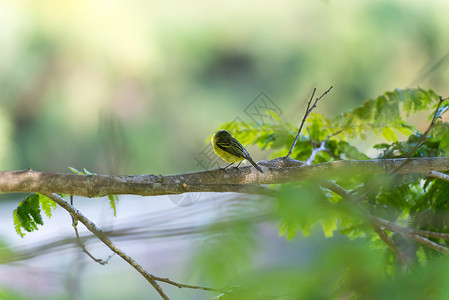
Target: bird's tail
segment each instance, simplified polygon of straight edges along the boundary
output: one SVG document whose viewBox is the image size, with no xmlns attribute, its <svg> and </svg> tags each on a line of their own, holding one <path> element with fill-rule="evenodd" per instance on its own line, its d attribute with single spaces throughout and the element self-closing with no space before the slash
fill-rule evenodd
<svg viewBox="0 0 449 300">
<path fill-rule="evenodd" d="M 262 169 L 257 165 L 258 164 L 254 162 L 251 157 L 247 157 L 246 159 L 261 173 L 264 173 Z"/>
</svg>

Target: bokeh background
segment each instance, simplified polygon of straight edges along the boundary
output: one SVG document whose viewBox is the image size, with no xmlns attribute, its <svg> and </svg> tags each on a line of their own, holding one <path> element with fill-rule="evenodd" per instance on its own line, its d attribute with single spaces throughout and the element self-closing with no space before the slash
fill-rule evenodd
<svg viewBox="0 0 449 300">
<path fill-rule="evenodd" d="M 284 120 L 299 124 L 307 100 L 313 88 L 323 91 L 333 84 L 334 88 L 316 110 L 328 116 L 334 116 L 392 89 L 411 87 L 431 88 L 443 96 L 449 95 L 449 2 L 444 0 L 364 1 L 236 1 L 214 2 L 208 1 L 72 0 L 54 1 L 0 0 L 0 170 L 32 168 L 41 171 L 69 172 L 68 166 L 105 174 L 179 173 L 202 169 L 194 158 L 207 146 L 205 141 L 221 123 L 245 117 L 245 109 L 263 90 L 280 109 Z M 8 221 L 20 196 L 3 197 L 2 208 Z M 3 227 L 3 243 L 16 244 L 12 224 Z M 128 202 L 128 212 L 122 200 L 119 209 L 132 216 L 132 208 L 129 203 L 140 203 L 154 200 L 140 197 L 138 202 Z M 102 206 L 93 208 L 89 201 L 84 209 L 96 211 L 98 217 L 111 213 Z M 107 267 L 90 276 L 100 281 L 108 271 Z M 136 291 L 136 299 L 149 291 L 142 283 Z M 87 299 L 94 289 L 87 283 L 83 294 Z M 166 197 L 162 199 L 166 209 L 176 207 Z M 56 296 L 66 299 L 66 289 L 55 290 Z M 256 151 L 255 160 L 266 158 L 270 154 Z M 34 233 L 19 242 L 25 246 Z M 116 298 L 103 294 L 108 299 L 124 299 L 115 292 Z M 8 289 L 8 282 L 1 284 Z"/>
</svg>

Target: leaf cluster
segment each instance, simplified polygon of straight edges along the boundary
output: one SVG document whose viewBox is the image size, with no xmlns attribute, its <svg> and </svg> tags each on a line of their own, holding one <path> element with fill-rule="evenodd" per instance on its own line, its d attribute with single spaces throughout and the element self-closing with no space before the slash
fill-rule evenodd
<svg viewBox="0 0 449 300">
<path fill-rule="evenodd" d="M 30 195 L 24 200 L 20 202 L 17 207 L 13 212 L 13 217 L 14 225 L 16 232 L 19 236 L 24 237 L 25 234 L 23 230 L 30 232 L 38 229 L 38 225 L 44 225 L 43 219 L 41 213 L 41 209 L 49 219 L 52 215 L 52 210 L 56 209 L 56 204 L 50 199 L 41 194 L 35 193 Z"/>
</svg>

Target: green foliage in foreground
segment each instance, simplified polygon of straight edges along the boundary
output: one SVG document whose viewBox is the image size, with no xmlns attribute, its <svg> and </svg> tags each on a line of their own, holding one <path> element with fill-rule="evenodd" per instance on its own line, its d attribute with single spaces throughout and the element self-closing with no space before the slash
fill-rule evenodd
<svg viewBox="0 0 449 300">
<path fill-rule="evenodd" d="M 51 200 L 43 195 L 36 193 L 30 195 L 23 201 L 19 202 L 18 206 L 13 212 L 13 218 L 15 229 L 18 235 L 22 237 L 26 234 L 23 231 L 31 232 L 38 229 L 38 225 L 44 225 L 43 219 L 41 213 L 41 208 L 47 217 L 51 218 L 52 214 L 52 210 L 56 208 L 56 204 Z"/>
<path fill-rule="evenodd" d="M 298 233 L 309 237 L 301 242 L 308 242 L 316 248 L 305 251 L 310 257 L 306 260 L 290 252 L 288 259 L 281 259 L 285 254 L 276 252 L 273 261 L 280 260 L 287 264 L 262 264 L 253 256 L 249 255 L 245 249 L 254 249 L 253 236 L 245 238 L 242 233 L 250 232 L 257 234 L 255 230 L 229 228 L 229 234 L 214 236 L 210 254 L 202 246 L 199 256 L 205 280 L 215 285 L 238 284 L 231 296 L 224 294 L 216 299 L 266 299 L 279 297 L 284 299 L 446 299 L 449 295 L 447 287 L 449 280 L 449 258 L 434 249 L 403 235 L 380 228 L 403 254 L 409 263 L 404 264 L 397 256 L 395 252 L 382 241 L 365 216 L 370 215 L 385 219 L 401 226 L 444 233 L 449 233 L 449 183 L 419 174 L 398 175 L 341 174 L 332 180 L 353 194 L 349 200 L 320 186 L 320 182 L 312 180 L 273 186 L 278 192 L 275 207 L 256 204 L 266 218 L 278 224 L 279 235 L 287 238 L 294 247 Z M 312 113 L 307 120 L 291 158 L 306 161 L 317 147 L 324 143 L 325 150 L 317 153 L 313 163 L 318 163 L 344 159 L 371 159 L 356 146 L 361 140 L 365 140 L 373 134 L 383 140 L 379 143 L 371 145 L 378 153 L 373 159 L 399 158 L 407 156 L 418 157 L 449 156 L 449 123 L 440 118 L 449 108 L 449 101 L 442 102 L 438 110 L 440 98 L 433 90 L 409 89 L 393 91 L 369 100 L 353 110 L 332 119 Z M 220 127 L 228 130 L 245 145 L 253 144 L 265 150 L 275 150 L 271 158 L 286 155 L 296 135 L 298 124 L 285 123 L 271 111 L 274 123 L 228 123 Z M 417 113 L 427 113 L 429 125 L 435 119 L 434 127 L 425 136 L 408 121 Z M 239 231 L 240 249 L 231 253 L 226 251 L 229 240 L 225 237 Z M 449 247 L 449 242 L 435 238 L 427 238 L 430 242 Z M 243 264 L 241 258 L 248 258 Z M 214 265 L 213 269 L 203 267 Z M 228 270 L 227 275 L 221 270 Z"/>
</svg>

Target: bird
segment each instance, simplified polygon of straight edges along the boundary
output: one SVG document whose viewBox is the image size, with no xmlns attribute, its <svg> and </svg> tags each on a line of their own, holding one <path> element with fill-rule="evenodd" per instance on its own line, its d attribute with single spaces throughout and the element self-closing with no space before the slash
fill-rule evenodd
<svg viewBox="0 0 449 300">
<path fill-rule="evenodd" d="M 222 159 L 230 164 L 223 168 L 224 170 L 233 164 L 238 162 L 237 168 L 244 159 L 248 160 L 261 174 L 264 171 L 255 163 L 246 149 L 242 146 L 240 142 L 231 135 L 228 131 L 224 130 L 219 130 L 213 135 L 211 139 L 211 143 L 213 147 L 214 152 Z"/>
</svg>

